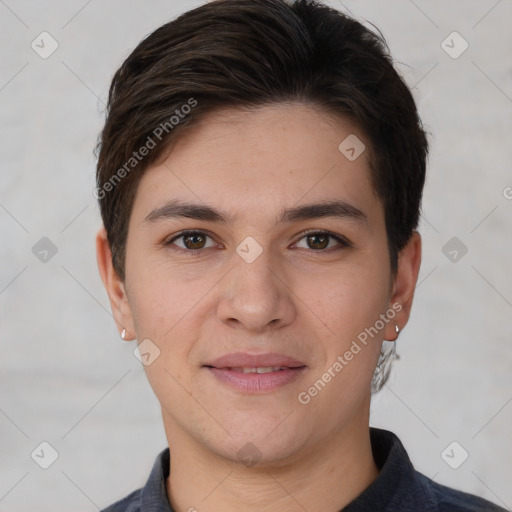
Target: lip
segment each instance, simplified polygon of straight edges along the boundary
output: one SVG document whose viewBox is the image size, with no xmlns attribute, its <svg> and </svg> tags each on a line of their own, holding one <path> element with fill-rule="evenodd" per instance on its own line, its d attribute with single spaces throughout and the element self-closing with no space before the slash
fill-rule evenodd
<svg viewBox="0 0 512 512">
<path fill-rule="evenodd" d="M 223 368 L 223 369 L 237 367 L 262 367 L 281 366 L 291 368 L 296 368 L 306 366 L 304 363 L 284 354 L 274 353 L 251 354 L 242 352 L 237 352 L 235 353 L 227 354 L 218 358 L 211 362 L 205 364 L 204 366 L 210 366 L 218 369 Z"/>
<path fill-rule="evenodd" d="M 218 380 L 225 385 L 244 393 L 257 394 L 269 392 L 280 388 L 297 380 L 308 369 L 305 364 L 295 359 L 285 355 L 276 353 L 252 354 L 238 352 L 225 355 L 203 366 Z M 256 373 L 242 373 L 231 368 L 244 367 L 279 367 L 287 367 L 284 369 L 260 374 Z"/>
<path fill-rule="evenodd" d="M 255 394 L 270 392 L 289 384 L 296 380 L 306 371 L 306 367 L 289 368 L 284 370 L 260 374 L 254 373 L 248 373 L 246 374 L 224 368 L 218 368 L 208 367 L 207 369 L 219 381 L 228 386 L 244 393 Z"/>
</svg>

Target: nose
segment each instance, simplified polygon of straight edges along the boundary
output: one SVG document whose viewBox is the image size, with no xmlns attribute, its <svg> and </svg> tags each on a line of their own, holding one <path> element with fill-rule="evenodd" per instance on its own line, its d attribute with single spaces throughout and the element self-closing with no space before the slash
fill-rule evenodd
<svg viewBox="0 0 512 512">
<path fill-rule="evenodd" d="M 221 282 L 220 299 L 218 307 L 218 315 L 221 321 L 228 324 L 232 327 L 241 328 L 255 333 L 283 327 L 293 322 L 296 315 L 296 310 L 292 288 L 282 267 L 268 249 L 263 251 L 256 260 L 249 263 L 237 255 L 235 266 Z"/>
</svg>

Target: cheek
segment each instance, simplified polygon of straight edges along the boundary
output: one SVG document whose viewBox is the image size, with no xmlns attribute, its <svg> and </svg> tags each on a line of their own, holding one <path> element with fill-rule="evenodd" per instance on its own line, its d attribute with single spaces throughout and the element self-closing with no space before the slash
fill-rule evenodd
<svg viewBox="0 0 512 512">
<path fill-rule="evenodd" d="M 358 268 L 337 277 L 333 275 L 323 301 L 315 306 L 322 321 L 329 326 L 329 335 L 324 340 L 326 355 L 323 371 L 330 371 L 336 375 L 329 386 L 329 390 L 319 402 L 342 401 L 345 408 L 358 407 L 354 401 L 357 396 L 365 396 L 364 390 L 368 389 L 372 379 L 380 352 L 380 348 L 384 334 L 381 328 L 377 333 L 373 329 L 381 314 L 385 312 L 388 303 L 387 284 L 388 275 L 383 265 L 374 259 L 371 263 L 367 261 Z M 355 392 L 351 396 L 347 396 L 346 389 L 351 389 Z M 321 378 L 321 374 L 314 377 Z M 329 379 L 329 375 L 324 376 Z"/>
<path fill-rule="evenodd" d="M 313 305 L 319 316 L 335 333 L 340 334 L 340 338 L 347 340 L 347 336 L 355 336 L 362 330 L 374 324 L 379 315 L 384 312 L 388 301 L 388 275 L 383 265 L 375 261 L 362 262 L 353 266 L 349 270 L 336 272 L 326 276 L 319 282 L 307 284 L 310 288 L 315 283 L 315 293 L 310 293 L 307 302 Z M 303 293 L 307 293 L 305 287 Z"/>
<path fill-rule="evenodd" d="M 191 314 L 196 306 L 212 287 L 211 278 L 207 273 L 199 278 L 192 279 L 182 271 L 170 266 L 161 258 L 155 259 L 154 257 L 141 255 L 141 257 L 133 257 L 130 268 L 127 264 L 130 278 L 131 299 L 130 304 L 132 311 L 137 319 L 141 335 L 148 337 L 154 336 L 164 342 L 167 335 L 171 335 L 174 324 L 179 328 L 179 323 L 186 315 Z"/>
<path fill-rule="evenodd" d="M 179 383 L 188 382 L 190 369 L 186 363 L 197 336 L 198 314 L 200 310 L 200 298 L 208 291 L 205 285 L 183 285 L 179 279 L 163 278 L 161 273 L 147 274 L 139 280 L 137 289 L 132 302 L 132 310 L 134 318 L 137 337 L 139 341 L 150 339 L 158 348 L 159 354 L 153 363 L 144 367 L 147 378 L 156 395 L 159 399 L 165 396 L 171 396 L 176 400 L 180 399 L 183 389 Z"/>
<path fill-rule="evenodd" d="M 153 385 L 159 386 L 155 379 L 163 378 L 166 383 L 170 375 L 165 371 L 161 376 L 159 370 L 166 369 L 179 380 L 189 378 L 188 372 L 193 371 L 189 364 L 198 339 L 205 337 L 204 326 L 208 325 L 208 315 L 212 314 L 212 305 L 208 300 L 215 292 L 214 286 L 218 279 L 208 275 L 195 279 L 190 279 L 175 271 L 171 272 L 162 268 L 153 267 L 138 276 L 131 303 L 133 316 L 136 321 L 135 327 L 138 340 L 150 339 L 160 349 L 160 354 L 154 365 L 146 367 L 146 372 Z"/>
</svg>

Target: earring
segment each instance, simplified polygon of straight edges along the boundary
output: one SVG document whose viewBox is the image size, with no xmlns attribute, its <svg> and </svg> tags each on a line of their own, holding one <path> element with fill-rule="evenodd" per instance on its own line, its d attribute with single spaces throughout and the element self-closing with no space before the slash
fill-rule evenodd
<svg viewBox="0 0 512 512">
<path fill-rule="evenodd" d="M 395 328 L 397 336 L 397 338 L 395 340 L 395 342 L 398 337 L 400 332 L 400 329 L 397 324 L 395 324 Z"/>
<path fill-rule="evenodd" d="M 121 335 L 121 337 L 124 341 L 126 337 L 126 329 L 123 329 Z"/>
</svg>

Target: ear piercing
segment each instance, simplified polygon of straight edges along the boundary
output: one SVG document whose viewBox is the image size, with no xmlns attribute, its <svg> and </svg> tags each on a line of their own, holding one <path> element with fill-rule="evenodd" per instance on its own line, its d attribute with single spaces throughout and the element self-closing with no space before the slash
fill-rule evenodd
<svg viewBox="0 0 512 512">
<path fill-rule="evenodd" d="M 121 335 L 121 337 L 124 341 L 126 337 L 126 329 L 123 329 Z"/>
</svg>

